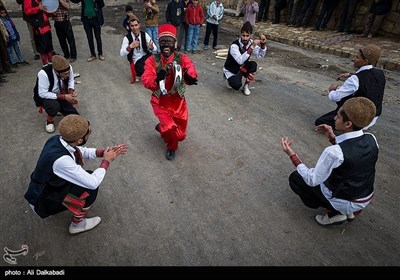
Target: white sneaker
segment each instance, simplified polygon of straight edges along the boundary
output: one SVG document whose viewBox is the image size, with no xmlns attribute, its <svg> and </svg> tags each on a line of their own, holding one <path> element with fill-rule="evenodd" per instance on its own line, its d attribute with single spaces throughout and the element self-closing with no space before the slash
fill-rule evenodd
<svg viewBox="0 0 400 280">
<path fill-rule="evenodd" d="M 137 76 L 135 78 L 135 82 L 140 82 L 141 78 Z"/>
<path fill-rule="evenodd" d="M 227 84 L 227 88 L 232 90 L 233 89 L 229 84 L 228 80 L 226 80 Z"/>
<path fill-rule="evenodd" d="M 243 88 L 243 93 L 247 96 L 251 94 L 249 93 L 251 93 L 249 89 L 249 85 L 247 84 L 245 84 Z"/>
<path fill-rule="evenodd" d="M 345 221 L 347 220 L 347 216 L 342 214 L 339 214 L 335 216 L 329 218 L 328 214 L 324 215 L 317 215 L 316 214 L 315 219 L 319 224 L 324 226 L 337 224 L 341 224 Z"/>
<path fill-rule="evenodd" d="M 101 218 L 99 217 L 94 217 L 92 218 L 86 218 L 80 223 L 76 225 L 72 223 L 70 224 L 69 229 L 69 233 L 73 235 L 75 235 L 83 232 L 88 231 L 92 229 L 98 225 L 101 221 Z"/>
<path fill-rule="evenodd" d="M 47 124 L 47 121 L 46 124 L 45 128 L 46 132 L 51 133 L 53 133 L 55 131 L 55 127 L 53 123 Z"/>
</svg>

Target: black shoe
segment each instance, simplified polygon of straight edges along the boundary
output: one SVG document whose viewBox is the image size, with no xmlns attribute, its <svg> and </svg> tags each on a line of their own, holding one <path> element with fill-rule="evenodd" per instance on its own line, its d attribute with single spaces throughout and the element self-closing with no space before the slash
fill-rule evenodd
<svg viewBox="0 0 400 280">
<path fill-rule="evenodd" d="M 167 150 L 166 155 L 167 160 L 171 160 L 170 161 L 174 159 L 175 155 L 175 151 L 169 150 Z"/>
<path fill-rule="evenodd" d="M 160 128 L 159 130 L 160 123 L 159 123 L 155 126 L 155 130 L 160 133 Z"/>
<path fill-rule="evenodd" d="M 35 54 L 37 55 L 34 55 L 34 60 L 39 60 L 40 59 L 40 55 L 39 54 Z"/>
</svg>

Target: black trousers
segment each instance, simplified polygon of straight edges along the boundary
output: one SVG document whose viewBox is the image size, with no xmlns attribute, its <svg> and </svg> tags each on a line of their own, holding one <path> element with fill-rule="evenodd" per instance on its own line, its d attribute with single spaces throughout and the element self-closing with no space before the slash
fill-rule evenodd
<svg viewBox="0 0 400 280">
<path fill-rule="evenodd" d="M 40 34 L 39 30 L 37 29 L 36 28 L 34 35 L 34 40 L 36 45 L 37 51 L 41 54 L 48 54 L 48 53 L 53 51 L 52 36 L 51 30 L 43 34 Z"/>
<path fill-rule="evenodd" d="M 75 59 L 77 58 L 77 53 L 74 35 L 71 23 L 69 20 L 65 20 L 67 21 L 59 21 L 54 23 L 54 25 L 59 42 L 63 52 L 65 58 L 70 59 L 68 58 Z"/>
<path fill-rule="evenodd" d="M 141 77 L 144 72 L 144 66 L 145 62 L 149 56 L 150 57 L 153 54 L 149 52 L 150 53 L 148 53 L 138 60 L 135 64 L 136 75 L 140 77 Z"/>
<path fill-rule="evenodd" d="M 250 73 L 255 73 L 257 70 L 257 63 L 253 61 L 246 61 L 242 67 L 243 69 L 244 67 L 247 71 L 246 73 L 240 72 L 236 75 L 232 76 L 228 79 L 229 84 L 233 89 L 238 90 L 242 87 L 242 77 L 243 77 L 247 78 Z"/>
<path fill-rule="evenodd" d="M 261 0 L 260 3 L 259 11 L 258 16 L 258 21 L 264 20 L 262 21 L 267 21 L 269 12 L 270 0 Z"/>
<path fill-rule="evenodd" d="M 72 183 L 66 181 L 62 186 L 46 186 L 39 198 L 35 206 L 35 212 L 39 214 L 43 218 L 68 210 L 62 203 L 65 197 L 69 193 L 75 196 L 79 197 L 86 191 L 89 195 L 85 200 L 85 204 L 83 208 L 86 208 L 92 205 L 95 201 L 97 197 L 98 192 L 98 188 L 94 190 L 81 187 Z M 89 174 L 93 171 L 88 170 Z"/>
<path fill-rule="evenodd" d="M 215 48 L 216 48 L 218 40 L 218 25 L 216 24 L 212 24 L 208 22 L 206 24 L 206 31 L 204 41 L 204 45 L 207 46 L 209 45 L 209 41 L 211 33 L 212 31 L 213 37 L 213 42 L 212 47 Z"/>
<path fill-rule="evenodd" d="M 42 105 L 48 115 L 55 117 L 59 111 L 61 113 L 65 116 L 71 114 L 79 114 L 75 107 L 72 104 L 65 100 L 51 99 L 43 99 L 43 105 Z"/>
<path fill-rule="evenodd" d="M 291 188 L 300 198 L 304 204 L 306 206 L 310 208 L 315 209 L 322 207 L 330 210 L 330 215 L 334 216 L 335 215 L 340 214 L 340 212 L 333 208 L 329 201 L 325 197 L 322 193 L 319 185 L 314 187 L 307 185 L 301 176 L 296 170 L 290 174 L 289 179 L 289 184 Z"/>
<path fill-rule="evenodd" d="M 352 22 L 355 12 L 358 2 L 358 0 L 344 0 L 343 3 L 342 12 L 341 14 L 339 26 L 337 30 L 340 32 L 349 32 L 351 29 Z"/>
<path fill-rule="evenodd" d="M 334 117 L 336 116 L 338 109 L 331 111 L 316 119 L 315 124 L 317 126 L 322 124 L 326 124 L 330 126 L 334 129 L 335 129 L 335 122 Z"/>
<path fill-rule="evenodd" d="M 87 38 L 91 55 L 92 56 L 96 57 L 96 54 L 94 44 L 93 33 L 96 40 L 97 46 L 97 51 L 99 56 L 104 54 L 103 53 L 102 47 L 101 32 L 101 26 L 99 25 L 97 17 L 93 17 L 89 18 L 88 17 L 84 17 L 82 21 L 83 25 Z"/>
</svg>

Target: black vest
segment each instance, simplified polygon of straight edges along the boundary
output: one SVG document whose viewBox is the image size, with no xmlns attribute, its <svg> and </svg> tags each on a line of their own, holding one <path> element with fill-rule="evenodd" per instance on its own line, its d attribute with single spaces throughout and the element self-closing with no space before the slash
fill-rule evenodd
<svg viewBox="0 0 400 280">
<path fill-rule="evenodd" d="M 228 55 L 224 65 L 225 68 L 232 73 L 237 74 L 239 73 L 241 65 L 239 65 L 233 57 L 229 51 L 228 54 Z M 237 45 L 241 54 L 242 54 L 248 49 L 244 50 L 240 47 L 239 38 L 232 43 L 232 45 Z M 249 57 L 246 61 L 247 61 L 251 58 Z"/>
<path fill-rule="evenodd" d="M 334 169 L 328 179 L 324 183 L 332 192 L 332 196 L 335 197 L 348 200 L 353 200 L 366 197 L 372 193 L 375 176 L 375 167 L 378 157 L 378 148 L 374 138 L 371 134 L 367 133 L 359 137 L 346 140 L 339 144 L 344 156 L 344 162 L 339 167 Z"/>
<path fill-rule="evenodd" d="M 144 31 L 140 31 L 141 40 L 141 44 L 143 49 L 146 54 L 149 52 L 148 49 L 146 38 L 146 34 Z M 126 36 L 128 40 L 129 44 L 130 45 L 133 41 L 133 39 L 131 31 L 128 31 L 127 35 Z M 132 62 L 133 54 L 134 49 L 133 49 L 128 53 L 127 58 L 130 63 Z"/>
<path fill-rule="evenodd" d="M 66 194 L 63 193 L 63 187 L 66 181 L 53 173 L 53 165 L 56 160 L 62 156 L 67 155 L 72 157 L 68 150 L 63 146 L 60 140 L 60 135 L 55 135 L 48 139 L 40 155 L 35 169 L 31 175 L 31 181 L 27 191 L 24 196 L 27 201 L 32 205 L 35 206 L 35 210 L 40 217 L 44 218 L 51 215 L 53 208 L 58 208 L 60 201 L 62 201 Z M 38 211 L 37 205 L 39 197 L 46 196 L 46 205 Z"/>
<path fill-rule="evenodd" d="M 385 86 L 386 81 L 385 78 L 384 73 L 381 69 L 372 68 L 371 69 L 362 71 L 356 74 L 359 80 L 359 87 L 357 91 L 352 95 L 348 96 L 344 98 L 338 102 L 338 108 L 342 106 L 347 99 L 354 97 L 365 97 L 371 100 L 375 104 L 376 108 L 376 116 L 380 116 L 382 111 L 382 105 Z"/>
</svg>

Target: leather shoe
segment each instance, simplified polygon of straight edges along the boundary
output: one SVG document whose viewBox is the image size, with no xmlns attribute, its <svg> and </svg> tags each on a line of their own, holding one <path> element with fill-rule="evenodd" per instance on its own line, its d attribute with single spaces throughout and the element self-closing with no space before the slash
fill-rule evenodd
<svg viewBox="0 0 400 280">
<path fill-rule="evenodd" d="M 159 123 L 155 126 L 155 130 L 160 133 L 160 127 L 159 129 L 160 123 Z"/>
<path fill-rule="evenodd" d="M 72 223 L 70 224 L 69 229 L 69 233 L 73 235 L 75 235 L 83 232 L 88 231 L 92 229 L 98 225 L 101 221 L 101 218 L 99 217 L 94 217 L 92 218 L 85 218 L 84 221 L 85 221 L 84 226 L 75 225 Z"/>
<path fill-rule="evenodd" d="M 170 161 L 174 159 L 175 155 L 175 151 L 169 150 L 167 150 L 166 155 L 167 160 L 171 160 Z"/>
<path fill-rule="evenodd" d="M 323 226 L 334 225 L 341 224 L 346 221 L 348 217 L 346 215 L 340 214 L 333 216 L 334 217 L 329 217 L 327 213 L 326 215 L 316 215 L 315 217 L 315 221 L 316 219 L 317 223 Z"/>
</svg>

